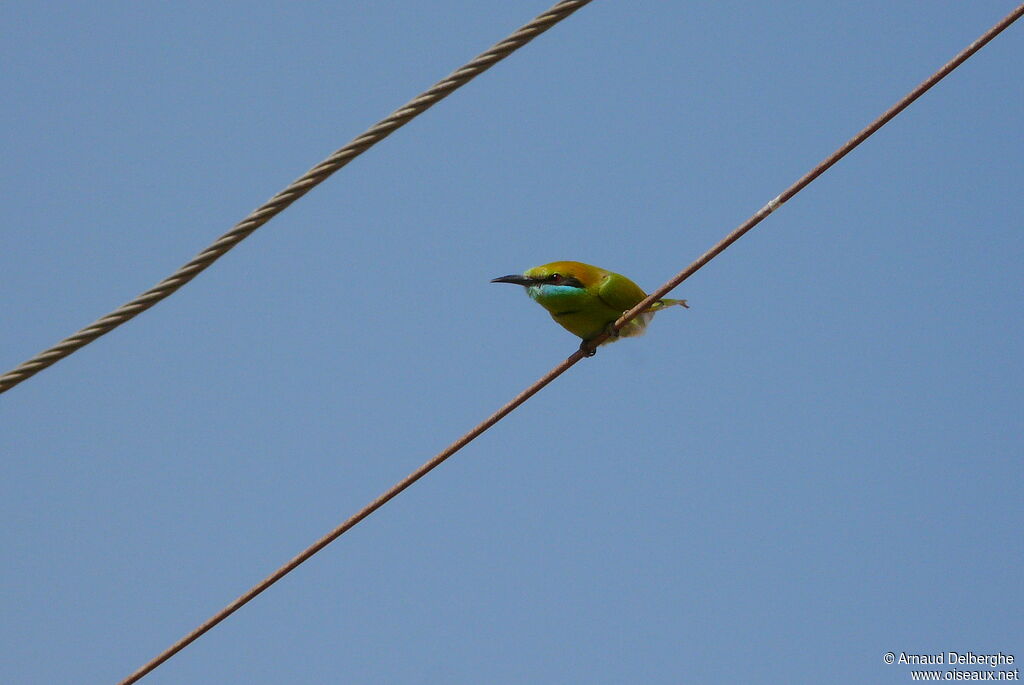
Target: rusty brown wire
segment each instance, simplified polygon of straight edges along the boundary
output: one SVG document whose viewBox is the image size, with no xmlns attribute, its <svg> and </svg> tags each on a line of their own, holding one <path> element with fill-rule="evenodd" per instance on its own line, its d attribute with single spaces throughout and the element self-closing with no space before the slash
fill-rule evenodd
<svg viewBox="0 0 1024 685">
<path fill-rule="evenodd" d="M 632 309 L 624 313 L 613 325 L 616 332 L 696 272 L 845 156 L 979 50 L 1024 14 L 1024 4 L 1021 4 L 900 100 L 819 164 L 773 199 L 690 265 L 649 295 Z M 591 350 L 609 337 L 610 333 L 604 333 L 588 342 Z"/>
<path fill-rule="evenodd" d="M 135 682 L 222 621 L 442 463 L 530 398 L 587 355 L 587 350 L 582 347 L 491 415 L 340 525 L 321 538 L 119 684 L 128 685 Z M 777 196 L 686 268 L 648 296 L 645 300 L 624 314 L 614 325 L 617 331 L 710 261 L 851 151 L 1024 14 L 1023 3 L 822 162 Z M 595 346 L 608 337 L 606 333 L 590 342 Z"/>
<path fill-rule="evenodd" d="M 179 289 L 260 227 L 362 153 L 459 88 L 585 5 L 593 0 L 563 0 L 419 95 L 337 151 L 296 180 L 246 217 L 190 261 L 158 284 L 117 309 L 0 376 L 0 394 L 69 355 L 153 306 Z"/>
</svg>

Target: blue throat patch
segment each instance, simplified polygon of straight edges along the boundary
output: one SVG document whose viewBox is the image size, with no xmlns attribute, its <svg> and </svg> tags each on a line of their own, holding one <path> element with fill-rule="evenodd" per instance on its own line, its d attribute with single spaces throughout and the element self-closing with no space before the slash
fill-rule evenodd
<svg viewBox="0 0 1024 685">
<path fill-rule="evenodd" d="M 527 287 L 527 293 L 533 300 L 538 301 L 541 299 L 555 299 L 565 297 L 577 296 L 586 293 L 583 289 L 567 285 L 541 284 Z"/>
</svg>

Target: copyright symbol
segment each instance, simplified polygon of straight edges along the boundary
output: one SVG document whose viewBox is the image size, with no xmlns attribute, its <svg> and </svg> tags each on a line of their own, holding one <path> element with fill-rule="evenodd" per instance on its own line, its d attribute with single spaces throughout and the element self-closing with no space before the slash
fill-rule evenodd
<svg viewBox="0 0 1024 685">
<path fill-rule="evenodd" d="M 883 659 L 886 664 L 893 664 L 895 660 L 895 654 L 892 652 L 888 652 L 884 654 Z"/>
</svg>

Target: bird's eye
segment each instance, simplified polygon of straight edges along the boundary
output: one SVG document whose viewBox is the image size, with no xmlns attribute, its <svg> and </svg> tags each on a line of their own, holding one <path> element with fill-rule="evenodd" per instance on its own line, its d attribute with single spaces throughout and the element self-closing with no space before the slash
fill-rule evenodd
<svg viewBox="0 0 1024 685">
<path fill-rule="evenodd" d="M 563 279 L 562 275 L 558 273 L 553 273 L 548 277 L 551 282 L 557 283 L 561 282 Z"/>
</svg>

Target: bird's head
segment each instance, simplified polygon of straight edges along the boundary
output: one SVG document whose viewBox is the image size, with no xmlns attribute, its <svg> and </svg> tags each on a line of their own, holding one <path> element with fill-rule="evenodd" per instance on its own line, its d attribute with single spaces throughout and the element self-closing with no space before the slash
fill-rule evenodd
<svg viewBox="0 0 1024 685">
<path fill-rule="evenodd" d="M 601 270 L 583 263 L 570 261 L 559 261 L 531 268 L 521 275 L 511 275 L 492 279 L 492 283 L 510 283 L 524 286 L 532 296 L 542 291 L 558 289 L 565 293 L 575 289 L 585 290 L 599 283 L 604 274 Z"/>
</svg>

